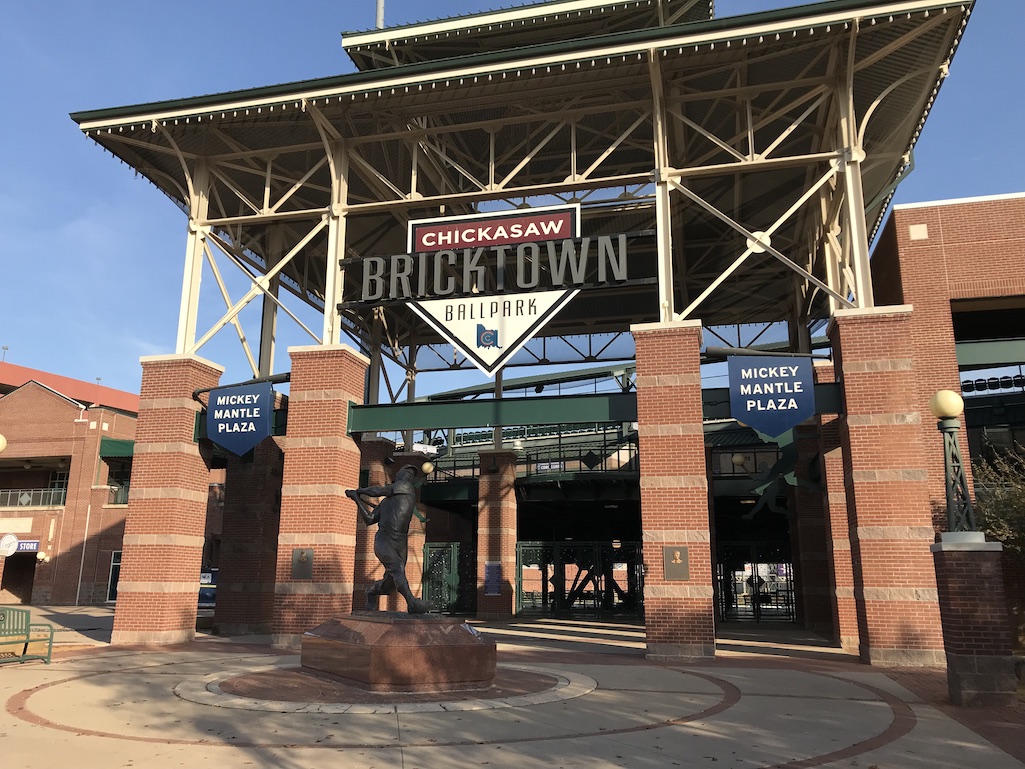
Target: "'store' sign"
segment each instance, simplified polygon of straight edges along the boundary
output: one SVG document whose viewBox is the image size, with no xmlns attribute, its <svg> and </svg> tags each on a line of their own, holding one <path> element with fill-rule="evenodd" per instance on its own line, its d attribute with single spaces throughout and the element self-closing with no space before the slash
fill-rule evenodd
<svg viewBox="0 0 1025 769">
<path fill-rule="evenodd" d="M 770 437 L 781 435 L 815 413 L 812 362 L 810 358 L 775 356 L 732 356 L 727 359 L 729 373 L 731 413 L 733 418 Z"/>
<path fill-rule="evenodd" d="M 240 456 L 251 450 L 272 432 L 273 404 L 274 395 L 271 382 L 224 387 L 210 392 L 207 413 L 207 437 L 228 451 Z"/>
</svg>

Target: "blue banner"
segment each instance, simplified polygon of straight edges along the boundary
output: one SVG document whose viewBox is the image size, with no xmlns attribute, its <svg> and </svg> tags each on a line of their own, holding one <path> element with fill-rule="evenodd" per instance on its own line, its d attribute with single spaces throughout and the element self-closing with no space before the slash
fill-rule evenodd
<svg viewBox="0 0 1025 769">
<path fill-rule="evenodd" d="M 240 456 L 247 453 L 272 433 L 274 394 L 271 382 L 224 387 L 210 392 L 206 419 L 207 437 L 226 450 Z"/>
<path fill-rule="evenodd" d="M 732 356 L 727 359 L 728 366 L 731 413 L 733 418 L 759 432 L 773 438 L 779 436 L 815 414 L 812 359 L 805 357 L 764 356 Z"/>
</svg>

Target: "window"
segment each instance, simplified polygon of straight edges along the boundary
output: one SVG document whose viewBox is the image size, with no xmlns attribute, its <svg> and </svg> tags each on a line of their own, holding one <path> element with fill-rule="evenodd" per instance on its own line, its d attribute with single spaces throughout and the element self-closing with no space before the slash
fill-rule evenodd
<svg viewBox="0 0 1025 769">
<path fill-rule="evenodd" d="M 117 586 L 120 572 L 122 551 L 113 551 L 111 555 L 111 562 L 106 601 L 112 602 L 116 601 L 117 595 Z"/>
</svg>

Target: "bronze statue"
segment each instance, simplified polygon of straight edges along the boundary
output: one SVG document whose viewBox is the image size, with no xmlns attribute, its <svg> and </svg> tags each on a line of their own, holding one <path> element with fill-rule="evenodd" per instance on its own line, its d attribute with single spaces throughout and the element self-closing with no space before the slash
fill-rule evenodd
<svg viewBox="0 0 1025 769">
<path fill-rule="evenodd" d="M 374 541 L 374 553 L 385 568 L 385 577 L 374 582 L 366 591 L 368 610 L 378 610 L 378 596 L 399 592 L 405 600 L 408 614 L 421 614 L 430 612 L 431 603 L 416 598 L 412 595 L 405 573 L 408 551 L 408 531 L 415 508 L 415 488 L 413 482 L 418 470 L 412 465 L 406 465 L 399 470 L 392 484 L 345 491 L 346 495 L 354 501 L 361 518 L 368 527 L 376 523 L 378 528 Z M 376 507 L 372 507 L 360 496 L 385 497 Z"/>
</svg>

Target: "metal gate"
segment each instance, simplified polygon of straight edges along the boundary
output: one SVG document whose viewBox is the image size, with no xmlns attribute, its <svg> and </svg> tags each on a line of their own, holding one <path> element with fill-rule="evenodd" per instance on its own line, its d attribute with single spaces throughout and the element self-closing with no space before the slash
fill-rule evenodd
<svg viewBox="0 0 1025 769">
<path fill-rule="evenodd" d="M 447 613 L 456 612 L 459 596 L 459 542 L 446 542 L 444 543 L 425 543 L 424 548 L 423 600 L 428 601 L 436 611 Z"/>
<path fill-rule="evenodd" d="M 787 548 L 776 543 L 722 543 L 718 549 L 717 567 L 718 611 L 721 621 L 777 621 L 796 622 L 793 568 Z"/>
<path fill-rule="evenodd" d="M 641 617 L 643 613 L 643 583 L 641 544 L 637 542 L 521 542 L 517 544 L 516 614 L 536 614 L 560 617 L 582 616 L 601 617 L 614 616 Z"/>
</svg>

